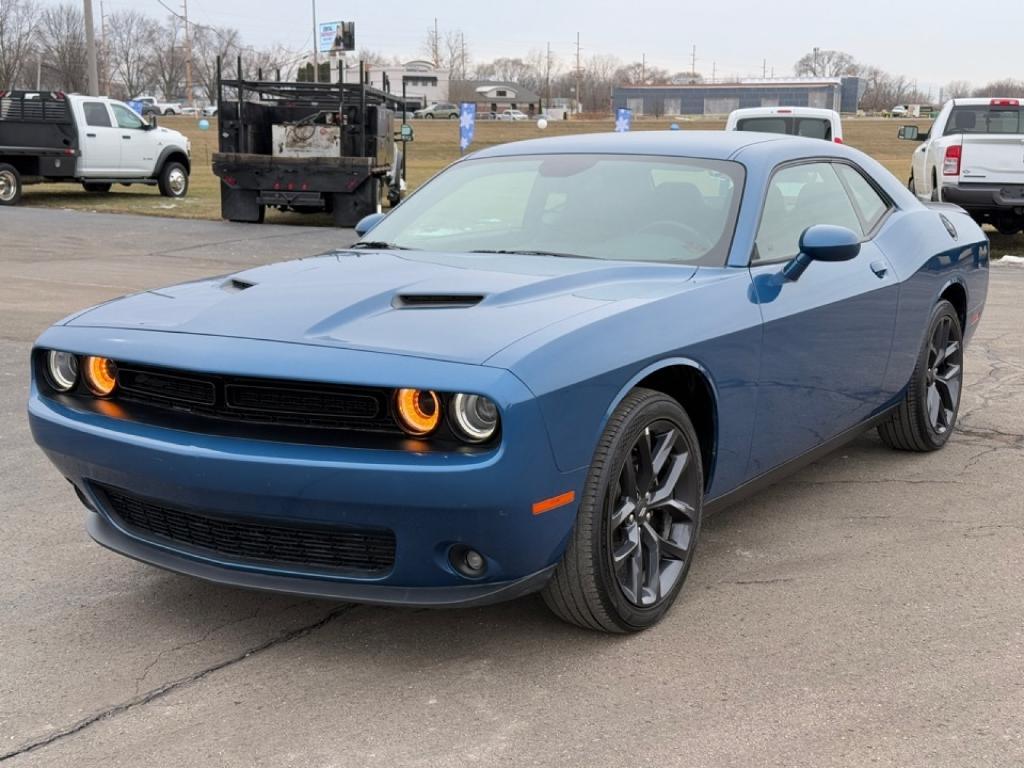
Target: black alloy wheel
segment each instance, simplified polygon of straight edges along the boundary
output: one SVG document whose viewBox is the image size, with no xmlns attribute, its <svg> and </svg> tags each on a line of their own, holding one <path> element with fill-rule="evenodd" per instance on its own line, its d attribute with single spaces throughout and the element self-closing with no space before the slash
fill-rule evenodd
<svg viewBox="0 0 1024 768">
<path fill-rule="evenodd" d="M 941 300 L 933 310 L 924 341 L 903 401 L 889 418 L 878 426 L 878 432 L 884 443 L 895 449 L 922 452 L 936 450 L 944 445 L 955 429 L 963 387 L 964 356 L 963 351 L 963 333 L 959 316 L 949 301 Z"/>
<path fill-rule="evenodd" d="M 597 445 L 578 510 L 574 530 L 567 548 L 543 594 L 546 604 L 562 619 L 588 629 L 619 633 L 640 631 L 658 622 L 669 609 L 681 589 L 693 558 L 699 534 L 704 487 L 703 465 L 698 437 L 687 414 L 677 401 L 661 392 L 638 388 L 625 397 L 612 415 Z"/>
</svg>

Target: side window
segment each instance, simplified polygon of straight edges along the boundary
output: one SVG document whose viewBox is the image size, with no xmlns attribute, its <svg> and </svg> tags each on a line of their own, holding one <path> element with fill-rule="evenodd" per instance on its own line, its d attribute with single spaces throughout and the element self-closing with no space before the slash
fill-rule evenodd
<svg viewBox="0 0 1024 768">
<path fill-rule="evenodd" d="M 787 134 L 787 120 L 784 118 L 772 117 L 765 117 L 761 118 L 749 118 L 741 120 L 737 122 L 736 130 L 770 133 Z"/>
<path fill-rule="evenodd" d="M 87 125 L 94 127 L 111 127 L 112 125 L 106 105 L 101 102 L 83 102 L 83 109 Z"/>
<path fill-rule="evenodd" d="M 118 127 L 126 129 L 138 129 L 142 128 L 144 124 L 140 117 L 131 110 L 120 104 L 110 104 L 117 121 Z"/>
<path fill-rule="evenodd" d="M 836 166 L 839 174 L 849 187 L 855 203 L 860 212 L 864 222 L 865 234 L 872 230 L 888 209 L 888 204 L 869 183 L 860 172 L 850 166 L 840 164 Z"/>
<path fill-rule="evenodd" d="M 818 224 L 828 224 L 846 227 L 859 234 L 863 233 L 859 218 L 843 185 L 830 163 L 820 162 L 785 167 L 774 174 L 769 184 L 757 238 L 755 259 L 760 262 L 794 257 L 799 251 L 799 241 L 802 234 L 808 227 Z"/>
<path fill-rule="evenodd" d="M 797 118 L 797 126 L 796 135 L 804 137 L 828 140 L 832 139 L 831 125 L 830 121 L 814 118 Z"/>
</svg>

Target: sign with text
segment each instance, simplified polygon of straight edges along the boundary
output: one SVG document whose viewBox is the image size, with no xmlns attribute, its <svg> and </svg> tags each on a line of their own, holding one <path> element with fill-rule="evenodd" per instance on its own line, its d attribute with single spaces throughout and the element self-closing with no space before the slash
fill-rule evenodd
<svg viewBox="0 0 1024 768">
<path fill-rule="evenodd" d="M 319 52 L 323 53 L 355 51 L 354 29 L 354 22 L 347 22 L 339 21 L 319 23 Z"/>
</svg>

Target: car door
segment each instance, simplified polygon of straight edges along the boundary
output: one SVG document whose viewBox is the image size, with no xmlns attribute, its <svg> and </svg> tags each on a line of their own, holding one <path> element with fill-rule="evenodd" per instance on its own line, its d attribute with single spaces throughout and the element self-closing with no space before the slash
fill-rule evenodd
<svg viewBox="0 0 1024 768">
<path fill-rule="evenodd" d="M 82 154 L 79 172 L 82 176 L 95 177 L 107 177 L 117 175 L 120 165 L 121 141 L 119 129 L 116 127 L 109 109 L 105 102 L 97 100 L 84 100 L 81 104 L 81 124 L 84 129 L 81 133 L 81 148 Z"/>
<path fill-rule="evenodd" d="M 785 165 L 776 170 L 769 183 L 750 269 L 763 320 L 763 348 L 749 473 L 754 476 L 808 451 L 868 418 L 884 404 L 882 386 L 892 343 L 897 305 L 897 279 L 884 255 L 871 239 L 883 222 L 892 205 L 856 167 L 822 160 Z M 798 253 L 801 233 L 814 224 L 842 225 L 863 236 L 860 254 L 849 262 L 813 262 L 795 282 L 781 278 L 780 268 Z"/>
<path fill-rule="evenodd" d="M 111 101 L 110 106 L 118 128 L 121 143 L 120 168 L 119 175 L 127 177 L 148 177 L 154 169 L 158 152 L 156 133 L 150 130 L 144 121 L 133 111 L 125 105 Z"/>
</svg>

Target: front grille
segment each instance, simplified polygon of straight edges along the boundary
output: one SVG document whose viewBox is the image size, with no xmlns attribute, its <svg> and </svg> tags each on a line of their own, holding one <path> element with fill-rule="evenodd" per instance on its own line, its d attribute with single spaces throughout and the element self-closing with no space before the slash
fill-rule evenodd
<svg viewBox="0 0 1024 768">
<path fill-rule="evenodd" d="M 139 497 L 117 488 L 95 484 L 106 500 L 108 512 L 125 528 L 149 540 L 169 543 L 196 553 L 214 554 L 244 563 L 296 566 L 304 566 L 311 569 L 378 574 L 391 570 L 395 557 L 395 538 L 392 531 L 383 529 L 348 529 L 322 526 L 274 525 L 252 520 L 234 519 L 212 515 L 202 511 L 181 509 Z"/>
<path fill-rule="evenodd" d="M 183 371 L 121 365 L 118 369 L 118 389 L 115 399 L 202 416 L 242 423 L 399 434 L 400 430 L 390 412 L 390 393 L 386 390 L 367 387 L 340 386 L 309 382 L 221 376 Z"/>
</svg>

